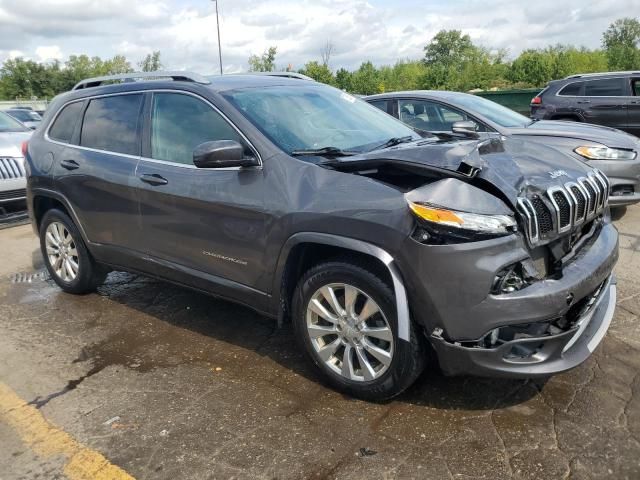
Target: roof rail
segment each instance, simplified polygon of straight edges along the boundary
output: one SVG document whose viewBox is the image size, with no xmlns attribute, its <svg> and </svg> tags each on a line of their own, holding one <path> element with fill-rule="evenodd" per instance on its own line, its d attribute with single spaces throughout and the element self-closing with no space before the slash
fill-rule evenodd
<svg viewBox="0 0 640 480">
<path fill-rule="evenodd" d="M 130 82 L 151 79 L 165 79 L 169 78 L 174 81 L 183 81 L 204 84 L 208 84 L 211 82 L 199 74 L 183 71 L 155 71 L 153 72 L 136 72 L 112 75 L 90 78 L 82 80 L 75 85 L 72 90 L 77 90 L 99 86 L 106 82 L 120 81 L 125 82 Z"/>
<path fill-rule="evenodd" d="M 284 71 L 286 72 L 249 72 L 244 75 L 252 75 L 273 76 L 278 77 L 298 79 L 302 80 L 315 81 L 314 79 L 306 75 L 300 73 L 294 72 L 290 72 Z"/>
<path fill-rule="evenodd" d="M 593 73 L 579 74 L 571 75 L 564 78 L 568 79 L 574 78 L 593 77 L 601 76 L 618 75 L 627 74 L 640 75 L 640 71 L 614 71 L 610 72 L 599 72 Z"/>
</svg>

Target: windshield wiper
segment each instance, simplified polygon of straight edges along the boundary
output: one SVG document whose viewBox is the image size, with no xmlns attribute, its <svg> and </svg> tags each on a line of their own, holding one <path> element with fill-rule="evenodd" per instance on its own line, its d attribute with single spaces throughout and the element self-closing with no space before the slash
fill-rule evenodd
<svg viewBox="0 0 640 480">
<path fill-rule="evenodd" d="M 408 136 L 398 137 L 393 137 L 381 144 L 368 151 L 373 151 L 377 150 L 392 147 L 404 143 L 410 142 L 414 140 L 413 136 L 409 135 Z"/>
<path fill-rule="evenodd" d="M 328 156 L 337 157 L 350 156 L 358 154 L 359 152 L 346 151 L 336 147 L 329 146 L 317 149 L 305 149 L 295 150 L 290 153 L 291 156 Z"/>
</svg>

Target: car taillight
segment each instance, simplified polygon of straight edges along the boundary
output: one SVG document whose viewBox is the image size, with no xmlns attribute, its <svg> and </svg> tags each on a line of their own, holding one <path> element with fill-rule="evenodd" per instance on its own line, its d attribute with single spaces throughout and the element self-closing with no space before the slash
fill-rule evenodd
<svg viewBox="0 0 640 480">
<path fill-rule="evenodd" d="M 542 103 L 541 97 L 537 96 L 531 100 L 531 104 L 534 105 L 538 105 Z"/>
<path fill-rule="evenodd" d="M 23 143 L 22 141 L 21 149 L 23 157 L 27 158 L 26 157 L 28 148 L 28 141 L 24 141 Z"/>
</svg>

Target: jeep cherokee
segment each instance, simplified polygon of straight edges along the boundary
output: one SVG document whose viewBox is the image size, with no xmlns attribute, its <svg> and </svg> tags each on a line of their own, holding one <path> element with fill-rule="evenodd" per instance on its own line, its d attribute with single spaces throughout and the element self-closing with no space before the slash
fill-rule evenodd
<svg viewBox="0 0 640 480">
<path fill-rule="evenodd" d="M 181 71 L 122 75 L 85 80 L 52 102 L 42 124 L 27 145 L 29 211 L 50 276 L 66 292 L 81 294 L 96 289 L 111 268 L 139 272 L 250 306 L 261 314 L 292 322 L 297 340 L 327 381 L 339 390 L 364 399 L 388 399 L 412 385 L 430 358 L 437 358 L 444 373 L 515 377 L 545 376 L 575 367 L 585 360 L 602 340 L 612 319 L 616 293 L 612 270 L 617 259 L 618 237 L 608 212 L 608 179 L 597 170 L 554 149 L 512 138 L 476 139 L 448 134 L 423 138 L 401 122 L 347 93 L 316 82 L 271 76 L 241 75 L 207 78 Z"/>
</svg>

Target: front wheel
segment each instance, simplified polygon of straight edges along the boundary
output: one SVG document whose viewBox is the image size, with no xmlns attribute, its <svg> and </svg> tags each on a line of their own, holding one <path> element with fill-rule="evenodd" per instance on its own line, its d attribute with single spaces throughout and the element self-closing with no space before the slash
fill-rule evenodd
<svg viewBox="0 0 640 480">
<path fill-rule="evenodd" d="M 73 222 L 63 211 L 53 209 L 47 212 L 42 219 L 40 227 L 40 243 L 45 265 L 50 275 L 62 290 L 69 293 L 80 294 L 91 292 L 104 280 L 106 271 L 96 264 L 86 247 L 78 230 Z"/>
<path fill-rule="evenodd" d="M 400 340 L 397 335 L 398 328 L 394 295 L 390 287 L 375 274 L 355 264 L 335 261 L 322 264 L 311 269 L 303 276 L 294 294 L 293 311 L 294 329 L 298 340 L 303 346 L 316 366 L 333 387 L 352 396 L 368 400 L 384 400 L 399 394 L 412 384 L 424 368 L 425 356 L 422 343 L 411 327 L 410 341 Z"/>
</svg>

